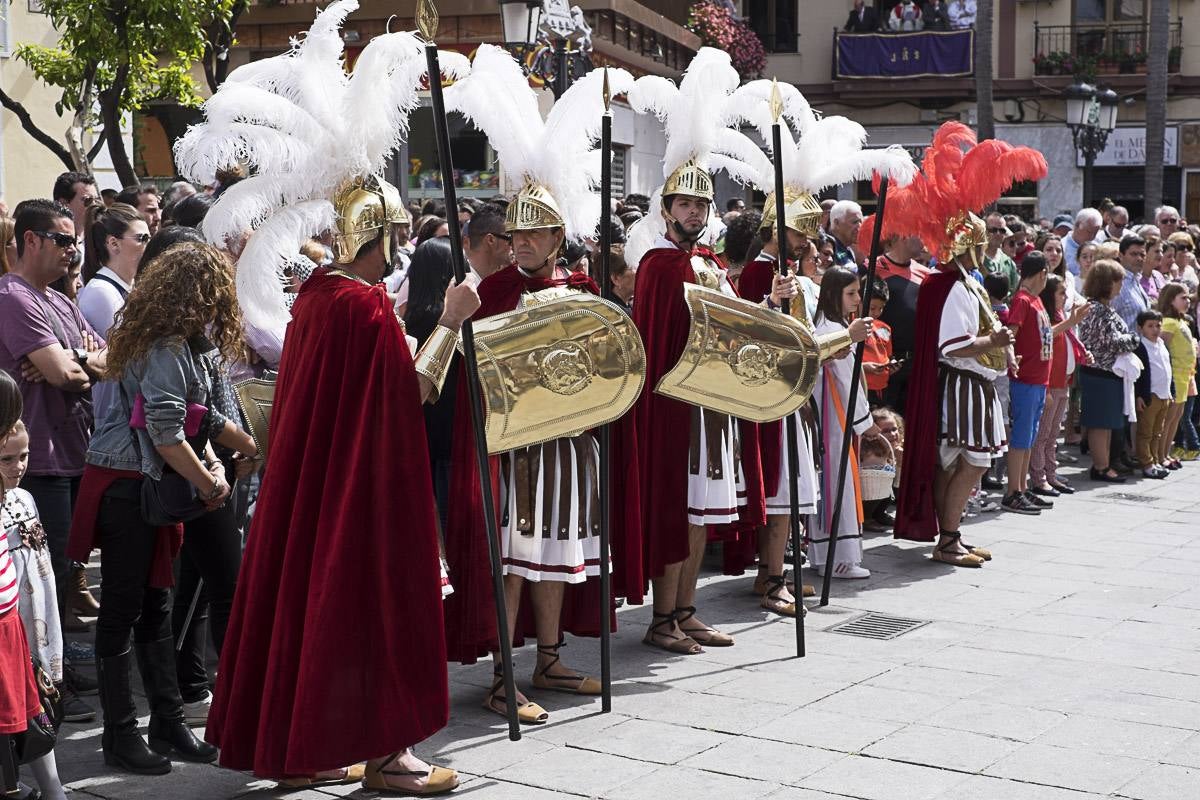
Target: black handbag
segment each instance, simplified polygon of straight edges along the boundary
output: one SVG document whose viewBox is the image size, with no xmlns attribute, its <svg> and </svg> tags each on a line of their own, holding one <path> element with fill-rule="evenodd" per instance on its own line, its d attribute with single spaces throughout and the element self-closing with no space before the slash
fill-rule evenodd
<svg viewBox="0 0 1200 800">
<path fill-rule="evenodd" d="M 42 710 L 28 721 L 27 731 L 10 736 L 11 746 L 17 763 L 24 765 L 36 761 L 52 751 L 56 744 L 58 729 L 61 722 L 61 695 L 48 675 L 34 658 L 32 665 Z"/>
<path fill-rule="evenodd" d="M 198 518 L 208 511 L 199 497 L 199 493 L 191 482 L 176 472 L 165 469 L 159 480 L 143 477 L 141 489 L 141 510 L 143 519 L 149 524 L 156 527 L 167 526 L 188 522 Z"/>
<path fill-rule="evenodd" d="M 205 514 L 207 509 L 200 497 L 198 490 L 186 479 L 165 464 L 161 477 L 156 480 L 144 475 L 141 484 L 140 505 L 143 519 L 151 526 L 160 527 L 189 522 Z M 126 419 L 130 416 L 129 412 L 132 406 L 126 394 L 124 385 L 118 382 Z M 131 428 L 130 433 L 135 453 L 141 463 L 141 447 L 136 430 Z M 197 454 L 203 452 L 208 439 L 201 437 L 196 444 L 189 438 L 188 443 Z"/>
</svg>

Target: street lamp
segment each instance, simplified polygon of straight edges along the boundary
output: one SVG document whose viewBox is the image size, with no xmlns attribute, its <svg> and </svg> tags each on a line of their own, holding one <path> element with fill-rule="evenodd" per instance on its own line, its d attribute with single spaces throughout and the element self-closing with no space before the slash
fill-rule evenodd
<svg viewBox="0 0 1200 800">
<path fill-rule="evenodd" d="M 1115 92 L 1110 88 L 1099 89 L 1087 83 L 1074 83 L 1064 91 L 1066 102 L 1066 123 L 1071 131 L 1076 151 L 1084 157 L 1083 206 L 1091 206 L 1094 161 L 1097 155 L 1104 151 L 1110 133 L 1115 129 L 1119 99 Z"/>
<path fill-rule="evenodd" d="M 590 70 L 591 30 L 578 6 L 568 7 L 567 0 L 499 0 L 504 43 L 523 64 L 528 74 L 535 75 L 550 86 L 557 100 L 570 85 L 573 75 Z M 577 41 L 577 49 L 573 52 L 568 51 L 568 45 L 571 40 Z M 582 60 L 576 69 L 572 68 L 571 58 Z M 536 53 L 531 61 L 527 57 L 530 52 Z"/>
<path fill-rule="evenodd" d="M 503 35 L 505 44 L 530 47 L 537 43 L 542 7 L 541 0 L 499 0 Z"/>
</svg>

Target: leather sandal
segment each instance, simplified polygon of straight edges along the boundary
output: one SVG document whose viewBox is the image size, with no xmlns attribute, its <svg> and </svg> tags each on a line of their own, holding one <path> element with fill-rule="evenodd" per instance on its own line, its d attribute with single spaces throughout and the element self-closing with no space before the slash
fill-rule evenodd
<svg viewBox="0 0 1200 800">
<path fill-rule="evenodd" d="M 768 577 L 765 572 L 760 571 L 757 575 L 751 589 L 750 593 L 758 597 L 760 597 L 768 591 L 768 587 L 766 583 Z M 815 596 L 816 592 L 815 587 L 810 584 L 802 584 L 802 596 L 806 598 Z M 786 579 L 786 584 L 788 591 L 794 595 L 796 594 L 796 587 L 790 572 L 785 573 Z"/>
<path fill-rule="evenodd" d="M 297 789 L 323 786 L 344 785 L 358 782 L 364 780 L 365 768 L 364 764 L 355 764 L 337 771 L 343 773 L 339 776 L 323 777 L 314 776 L 289 778 L 276 781 L 280 786 Z"/>
<path fill-rule="evenodd" d="M 993 557 L 991 551 L 987 549 L 971 545 L 961 541 L 961 546 L 968 550 L 970 554 L 981 558 L 985 561 L 991 561 Z"/>
<path fill-rule="evenodd" d="M 432 765 L 428 771 L 422 770 L 417 771 L 400 769 L 393 761 L 398 754 L 394 754 L 384 763 L 393 765 L 380 768 L 368 768 L 362 780 L 363 788 L 400 796 L 433 796 L 447 793 L 458 787 L 458 776 L 454 770 Z M 388 777 L 418 777 L 425 777 L 425 784 L 420 789 L 407 789 L 394 786 L 388 782 Z"/>
<path fill-rule="evenodd" d="M 676 654 L 695 655 L 704 651 L 698 642 L 690 636 L 685 634 L 677 637 L 670 629 L 677 621 L 675 613 L 660 614 L 656 612 L 651 612 L 654 620 L 647 630 L 643 640 L 644 644 Z M 667 631 L 660 630 L 667 625 Z"/>
<path fill-rule="evenodd" d="M 506 695 L 503 694 L 504 684 L 503 673 L 497 665 L 494 671 L 494 681 L 482 705 L 484 709 L 508 719 Z M 531 725 L 541 725 L 546 723 L 549 718 L 548 712 L 538 704 L 529 701 L 517 705 L 517 715 L 519 723 Z"/>
<path fill-rule="evenodd" d="M 795 618 L 797 611 L 797 604 L 795 600 L 787 602 L 782 601 L 777 595 L 786 586 L 784 576 L 768 576 L 767 581 L 768 589 L 762 596 L 760 603 L 761 607 L 773 613 L 786 617 Z M 806 614 L 806 610 L 802 607 L 801 614 Z"/>
<path fill-rule="evenodd" d="M 942 532 L 940 536 L 949 540 L 936 547 L 931 557 L 932 560 L 956 566 L 976 568 L 983 566 L 985 559 L 972 553 L 959 553 L 954 550 L 955 544 L 961 544 L 961 533 Z"/>
<path fill-rule="evenodd" d="M 681 630 L 703 646 L 722 647 L 734 646 L 734 638 L 709 626 L 698 629 L 688 630 L 683 627 L 683 623 L 695 616 L 696 606 L 676 608 L 674 613 Z"/>
<path fill-rule="evenodd" d="M 600 681 L 588 676 L 574 675 L 549 675 L 549 670 L 556 664 L 560 663 L 560 657 L 558 651 L 565 645 L 565 641 L 561 639 L 556 645 L 548 646 L 538 645 L 537 650 L 540 655 L 553 656 L 552 660 L 535 670 L 532 680 L 532 685 L 537 688 L 574 694 L 591 696 L 600 695 L 602 690 Z"/>
</svg>

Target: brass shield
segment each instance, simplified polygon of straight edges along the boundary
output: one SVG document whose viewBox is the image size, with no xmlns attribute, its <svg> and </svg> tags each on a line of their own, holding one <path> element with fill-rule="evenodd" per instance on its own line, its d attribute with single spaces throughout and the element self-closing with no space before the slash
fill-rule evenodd
<svg viewBox="0 0 1200 800">
<path fill-rule="evenodd" d="M 591 294 L 573 293 L 485 319 L 474 324 L 476 351 L 485 408 L 485 427 L 489 453 L 496 454 L 580 433 L 621 417 L 634 404 L 645 382 L 645 352 L 640 336 L 626 313 L 616 305 Z"/>
<path fill-rule="evenodd" d="M 681 360 L 657 383 L 656 392 L 687 403 L 754 422 L 767 422 L 783 418 L 802 407 L 814 390 L 819 368 L 818 347 L 808 328 L 794 318 L 738 298 L 690 283 L 683 287 L 691 318 L 688 340 Z"/>
<path fill-rule="evenodd" d="M 265 460 L 268 452 L 269 436 L 269 421 L 275 393 L 275 381 L 256 378 L 240 382 L 234 385 L 238 403 L 250 433 L 256 444 L 260 458 Z"/>
</svg>

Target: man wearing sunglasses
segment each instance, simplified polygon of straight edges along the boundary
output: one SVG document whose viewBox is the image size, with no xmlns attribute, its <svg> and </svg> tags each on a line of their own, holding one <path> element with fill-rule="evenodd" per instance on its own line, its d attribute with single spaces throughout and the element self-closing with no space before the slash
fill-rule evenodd
<svg viewBox="0 0 1200 800">
<path fill-rule="evenodd" d="M 93 424 L 90 388 L 105 372 L 104 342 L 65 295 L 48 287 L 67 273 L 79 253 L 71 210 L 59 203 L 45 199 L 22 202 L 15 211 L 16 262 L 10 273 L 0 277 L 0 366 L 16 380 L 24 399 L 23 419 L 30 433 L 29 469 L 23 485 L 35 498 L 46 533 L 57 586 L 67 587 L 70 563 L 65 554 L 74 501 Z"/>
<path fill-rule="evenodd" d="M 1015 292 L 1020 282 L 1020 276 L 1014 261 L 1002 248 L 1005 238 L 1011 235 L 1001 214 L 994 213 L 988 215 L 986 219 L 987 233 L 987 242 L 983 264 L 983 268 L 986 274 L 996 274 L 1005 278 L 1008 282 L 1010 295 Z"/>
<path fill-rule="evenodd" d="M 463 248 L 471 271 L 481 280 L 509 265 L 512 260 L 512 236 L 505 232 L 505 211 L 498 205 L 488 203 L 479 208 L 472 216 L 463 233 Z"/>
</svg>

